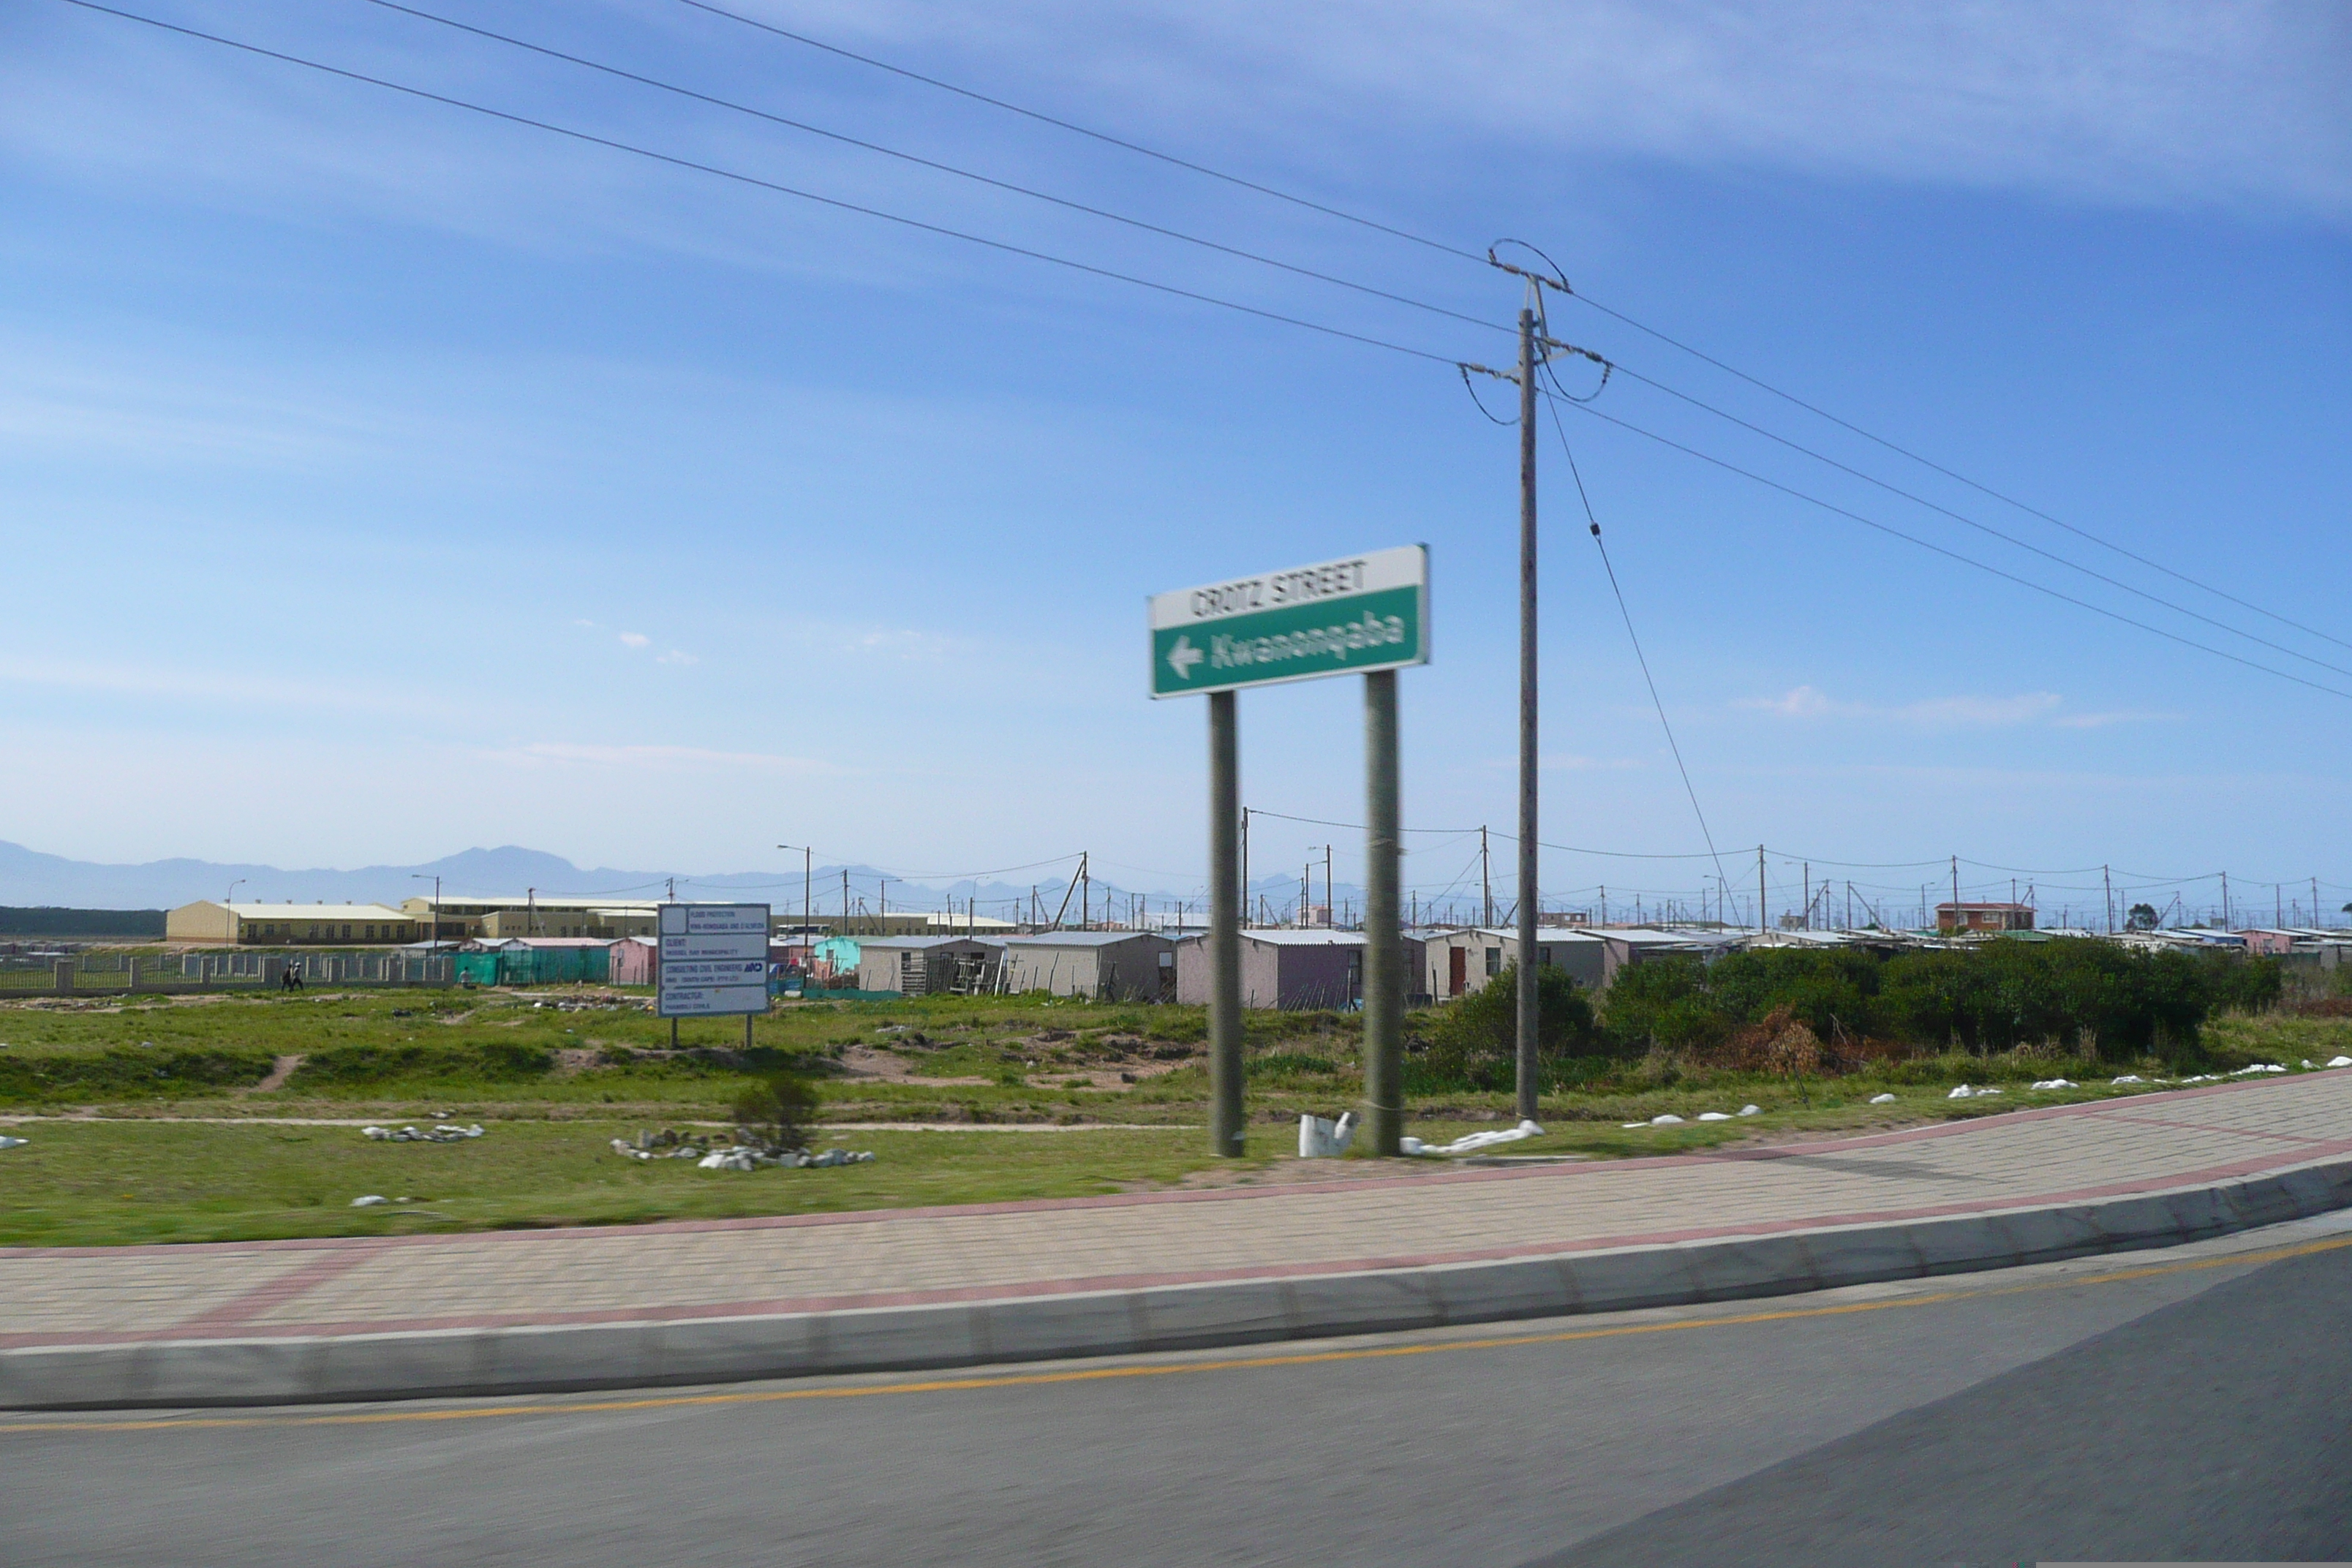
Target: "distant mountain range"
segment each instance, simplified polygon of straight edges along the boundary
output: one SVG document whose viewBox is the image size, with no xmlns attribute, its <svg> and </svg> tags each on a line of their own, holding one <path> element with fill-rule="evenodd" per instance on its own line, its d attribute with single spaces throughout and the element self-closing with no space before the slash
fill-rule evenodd
<svg viewBox="0 0 2352 1568">
<path fill-rule="evenodd" d="M 444 898 L 520 895 L 533 889 L 541 898 L 592 896 L 635 900 L 660 899 L 673 876 L 681 899 L 766 900 L 782 913 L 799 906 L 804 882 L 799 870 L 698 874 L 579 867 L 556 855 L 514 846 L 470 849 L 424 864 L 289 870 L 264 865 L 172 858 L 127 866 L 75 860 L 0 840 L 0 907 L 54 907 L 99 910 L 166 910 L 200 900 L 224 900 L 235 882 L 235 899 L 249 902 L 380 902 L 394 905 L 409 897 L 429 896 L 437 874 Z M 934 884 L 902 880 L 867 866 L 817 866 L 810 881 L 815 912 L 839 912 L 845 869 L 854 909 L 871 910 L 879 896 L 892 908 L 938 910 L 977 899 L 981 915 L 1008 918 L 1027 908 L 1031 885 L 966 879 Z M 1096 876 L 1089 889 L 1093 912 L 1124 911 L 1129 895 L 1140 893 L 1155 914 L 1173 904 L 1179 895 L 1126 888 Z M 1277 909 L 1294 908 L 1298 884 L 1268 878 L 1253 881 Z M 1036 884 L 1048 919 L 1063 898 L 1066 870 Z M 1361 909 L 1361 889 L 1339 883 L 1334 894 Z M 1193 918 L 1202 918 L 1198 890 L 1187 894 Z M 1078 900 L 1072 899 L 1067 918 L 1076 920 Z"/>
<path fill-rule="evenodd" d="M 517 846 L 472 849 L 423 864 L 289 870 L 265 865 L 174 858 L 127 865 L 79 861 L 0 840 L 0 906 L 91 909 L 169 909 L 204 899 L 225 900 L 234 882 L 236 900 L 254 902 L 398 902 L 406 898 L 430 895 L 437 874 L 444 898 L 520 895 L 533 889 L 541 899 L 585 895 L 635 900 L 662 898 L 672 877 L 680 898 L 708 900 L 740 898 L 771 902 L 782 912 L 800 905 L 804 881 L 799 870 L 698 874 L 579 867 L 558 856 Z M 817 912 L 839 912 L 845 869 L 854 906 L 870 910 L 881 896 L 894 908 L 940 909 L 977 898 L 982 914 L 1009 917 L 1015 903 L 1026 908 L 1031 886 L 967 879 L 934 885 L 889 879 L 872 866 L 834 864 L 814 868 L 811 891 Z M 1090 884 L 1095 912 L 1135 891 L 1096 879 Z M 1038 885 L 1049 916 L 1064 892 L 1066 872 Z M 1146 893 L 1155 909 L 1171 900 L 1168 895 Z"/>
</svg>

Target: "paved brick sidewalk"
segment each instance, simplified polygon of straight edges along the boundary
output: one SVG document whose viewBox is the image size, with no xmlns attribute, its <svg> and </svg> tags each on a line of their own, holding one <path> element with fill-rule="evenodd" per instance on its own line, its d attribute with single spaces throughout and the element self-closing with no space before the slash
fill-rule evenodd
<svg viewBox="0 0 2352 1568">
<path fill-rule="evenodd" d="M 102 1248 L 0 1248 L 0 1348 L 355 1333 L 383 1331 L 677 1320 L 982 1300 L 1518 1258 L 2032 1207 L 2235 1181 L 2352 1153 L 2352 1070 L 2178 1091 L 1832 1142 L 1591 1164 L 1433 1172 L 1425 1176 L 937 1209 L 478 1235 Z"/>
</svg>

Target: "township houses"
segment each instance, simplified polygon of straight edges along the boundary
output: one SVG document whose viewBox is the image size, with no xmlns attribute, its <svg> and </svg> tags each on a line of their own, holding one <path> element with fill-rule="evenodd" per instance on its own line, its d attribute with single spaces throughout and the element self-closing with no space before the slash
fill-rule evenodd
<svg viewBox="0 0 2352 1568">
<path fill-rule="evenodd" d="M 1361 932 L 1340 930 L 1250 929 L 1240 931 L 1242 1006 L 1255 1009 L 1352 1008 L 1362 997 L 1362 960 L 1367 942 Z M 1211 997 L 1209 936 L 1192 936 L 1176 944 L 1176 1001 L 1192 1005 L 1206 1005 Z"/>
<path fill-rule="evenodd" d="M 1177 994 L 1175 942 L 1157 932 L 1129 931 L 1061 931 L 994 939 L 1003 967 L 999 987 L 1009 994 L 1040 990 L 1054 994 L 1124 1001 L 1173 1001 Z"/>
</svg>

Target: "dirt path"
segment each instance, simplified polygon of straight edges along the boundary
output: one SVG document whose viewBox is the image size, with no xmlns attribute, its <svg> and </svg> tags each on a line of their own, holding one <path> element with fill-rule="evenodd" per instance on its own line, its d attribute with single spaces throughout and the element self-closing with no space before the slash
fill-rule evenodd
<svg viewBox="0 0 2352 1568">
<path fill-rule="evenodd" d="M 302 1053 L 275 1056 L 271 1070 L 263 1079 L 247 1089 L 236 1091 L 239 1097 L 272 1091 L 282 1088 L 306 1058 Z"/>
</svg>

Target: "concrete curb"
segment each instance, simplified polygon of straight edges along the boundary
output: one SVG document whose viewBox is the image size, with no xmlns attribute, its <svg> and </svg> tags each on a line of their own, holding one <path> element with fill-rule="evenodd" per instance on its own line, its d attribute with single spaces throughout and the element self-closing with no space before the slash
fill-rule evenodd
<svg viewBox="0 0 2352 1568">
<path fill-rule="evenodd" d="M 949 1368 L 1082 1356 L 1133 1354 L 1759 1298 L 2175 1245 L 2352 1207 L 2352 1160 L 2337 1160 L 2248 1180 L 2074 1204 L 1897 1223 L 1800 1229 L 1742 1237 L 1426 1267 L 911 1307 L 694 1320 L 35 1347 L 0 1352 L 0 1409 L 55 1410 L 263 1405 L 512 1394 Z"/>
</svg>

